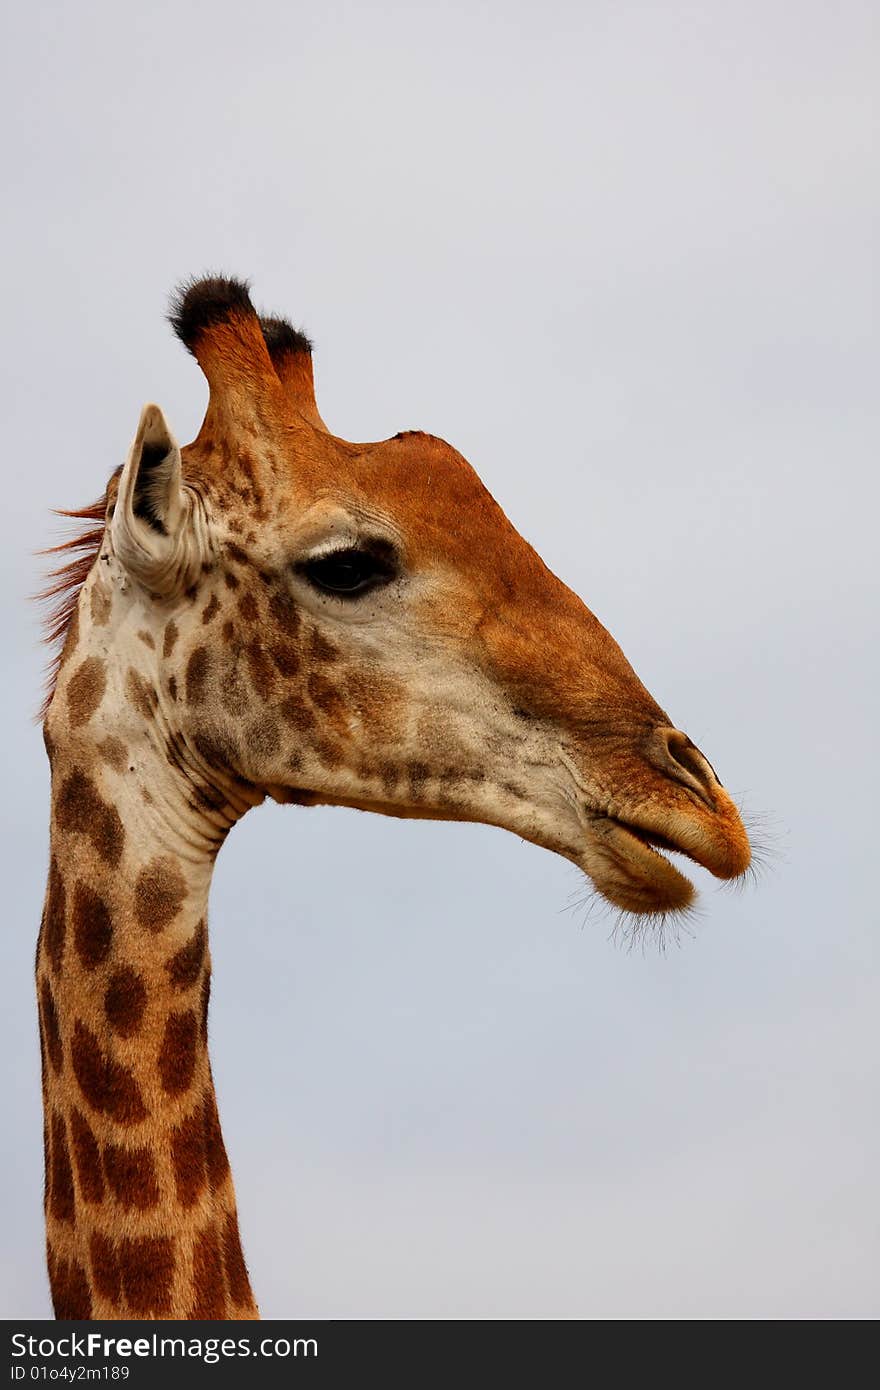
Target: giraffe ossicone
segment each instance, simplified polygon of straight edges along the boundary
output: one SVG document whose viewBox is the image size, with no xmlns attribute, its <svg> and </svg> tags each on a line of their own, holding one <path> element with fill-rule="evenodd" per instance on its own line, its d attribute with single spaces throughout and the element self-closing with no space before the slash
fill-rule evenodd
<svg viewBox="0 0 880 1390">
<path fill-rule="evenodd" d="M 214 859 L 232 824 L 266 797 L 299 805 L 336 804 L 392 815 L 487 822 L 508 829 L 578 864 L 608 901 L 629 913 L 669 913 L 687 908 L 694 889 L 661 851 L 677 849 L 724 879 L 744 873 L 751 853 L 738 813 L 707 761 L 650 696 L 607 631 L 519 535 L 463 458 L 438 438 L 412 431 L 376 444 L 352 444 L 329 433 L 314 401 L 310 343 L 283 319 L 260 319 L 242 282 L 213 277 L 191 283 L 175 301 L 171 322 L 207 377 L 211 395 L 199 437 L 181 451 L 159 406 L 145 406 L 127 462 L 111 479 L 101 503 L 76 514 L 93 527 L 68 545 L 74 560 L 55 574 L 53 633 L 65 643 L 44 717 L 52 773 L 51 861 L 37 960 L 45 1116 L 47 1250 L 54 1309 L 59 1318 L 246 1318 L 258 1316 L 240 1245 L 231 1175 L 220 1130 L 207 1050 L 210 963 L 205 912 Z"/>
</svg>

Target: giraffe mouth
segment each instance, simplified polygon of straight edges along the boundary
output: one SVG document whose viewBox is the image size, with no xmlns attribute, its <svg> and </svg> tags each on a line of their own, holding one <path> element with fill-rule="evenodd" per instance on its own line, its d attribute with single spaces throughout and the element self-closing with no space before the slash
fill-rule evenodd
<svg viewBox="0 0 880 1390">
<path fill-rule="evenodd" d="M 696 891 L 692 883 L 666 856 L 669 852 L 683 854 L 696 863 L 704 862 L 693 846 L 687 846 L 663 834 L 608 815 L 592 813 L 588 816 L 589 838 L 583 861 L 585 869 L 601 894 L 615 906 L 632 913 L 671 913 L 687 909 L 693 901 Z"/>
<path fill-rule="evenodd" d="M 718 787 L 713 809 L 697 806 L 660 808 L 652 802 L 643 814 L 656 823 L 644 824 L 602 811 L 586 809 L 587 843 L 579 860 L 600 891 L 612 904 L 632 913 L 672 913 L 688 909 L 697 893 L 689 879 L 666 856 L 670 853 L 681 854 L 721 879 L 733 879 L 748 871 L 752 849 L 735 805 L 726 792 Z"/>
</svg>

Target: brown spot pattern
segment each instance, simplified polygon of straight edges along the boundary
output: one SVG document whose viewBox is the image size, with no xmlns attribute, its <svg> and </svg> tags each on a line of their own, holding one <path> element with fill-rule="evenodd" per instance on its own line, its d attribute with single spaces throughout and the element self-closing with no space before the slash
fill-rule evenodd
<svg viewBox="0 0 880 1390">
<path fill-rule="evenodd" d="M 300 617 L 293 599 L 287 593 L 276 593 L 270 600 L 270 613 L 278 625 L 287 636 L 295 639 L 299 635 Z"/>
<path fill-rule="evenodd" d="M 406 770 L 410 785 L 410 790 L 413 797 L 418 798 L 423 794 L 425 785 L 430 775 L 430 769 L 427 764 L 417 761 L 407 763 Z"/>
<path fill-rule="evenodd" d="M 345 712 L 344 700 L 334 685 L 321 675 L 313 672 L 309 676 L 307 682 L 307 688 L 309 696 L 315 706 L 332 719 Z"/>
<path fill-rule="evenodd" d="M 237 1219 L 234 1213 L 229 1213 L 226 1218 L 224 1234 L 224 1260 L 230 1297 L 235 1303 L 240 1305 L 249 1303 L 252 1299 L 251 1289 L 240 1240 Z"/>
<path fill-rule="evenodd" d="M 257 603 L 252 594 L 248 592 L 244 592 L 238 599 L 238 607 L 242 617 L 247 623 L 253 623 L 257 621 L 259 617 L 259 609 Z"/>
<path fill-rule="evenodd" d="M 169 658 L 172 653 L 178 637 L 178 629 L 174 620 L 170 620 L 165 627 L 163 639 L 163 655 L 165 659 Z"/>
<path fill-rule="evenodd" d="M 59 826 L 64 830 L 84 834 L 89 838 L 100 857 L 113 868 L 121 858 L 125 835 L 121 819 L 117 810 L 106 803 L 100 795 L 93 781 L 77 768 L 68 777 L 62 785 L 57 801 L 57 817 Z"/>
<path fill-rule="evenodd" d="M 83 883 L 78 881 L 74 889 L 72 905 L 72 922 L 74 941 L 80 960 L 86 969 L 93 969 L 108 957 L 112 939 L 112 924 L 109 910 L 103 899 Z"/>
<path fill-rule="evenodd" d="M 318 738 L 314 743 L 314 751 L 322 765 L 332 770 L 340 767 L 344 761 L 344 753 L 340 745 L 329 739 Z"/>
<path fill-rule="evenodd" d="M 209 665 L 209 657 L 206 647 L 197 647 L 191 654 L 187 663 L 185 679 L 186 696 L 187 702 L 191 704 L 200 703 L 204 698 Z"/>
<path fill-rule="evenodd" d="M 203 1041 L 207 1041 L 209 1003 L 210 999 L 211 981 L 210 974 L 206 973 L 203 979 L 202 983 L 200 1007 L 200 1016 L 201 1034 Z"/>
<path fill-rule="evenodd" d="M 114 1243 L 101 1234 L 95 1233 L 90 1239 L 90 1257 L 95 1288 L 98 1294 L 118 1306 L 121 1296 L 121 1276 Z"/>
<path fill-rule="evenodd" d="M 75 1203 L 73 1177 L 67 1145 L 66 1130 L 63 1118 L 56 1110 L 52 1115 L 51 1130 L 51 1154 L 50 1209 L 52 1216 L 59 1221 L 72 1221 L 75 1213 Z"/>
<path fill-rule="evenodd" d="M 62 1258 L 56 1258 L 50 1255 L 49 1264 L 50 1284 L 52 1292 L 53 1306 L 56 1318 L 60 1320 L 87 1320 L 91 1318 L 91 1297 L 86 1276 L 81 1266 L 74 1260 L 68 1261 Z"/>
<path fill-rule="evenodd" d="M 265 717 L 254 722 L 247 730 L 245 745 L 251 753 L 255 754 L 264 759 L 272 759 L 278 752 L 281 745 L 281 732 L 280 727 L 274 718 Z"/>
<path fill-rule="evenodd" d="M 124 743 L 116 737 L 109 736 L 98 744 L 98 750 L 106 762 L 118 772 L 122 772 L 127 764 L 127 752 Z"/>
<path fill-rule="evenodd" d="M 189 1315 L 190 1319 L 221 1319 L 225 1311 L 225 1293 L 223 1275 L 223 1256 L 216 1226 L 212 1223 L 196 1239 L 193 1254 L 193 1281 L 195 1292 L 195 1299 Z"/>
<path fill-rule="evenodd" d="M 378 766 L 377 771 L 378 775 L 387 794 L 391 794 L 396 788 L 399 777 L 399 771 L 397 767 L 393 762 L 383 761 Z"/>
<path fill-rule="evenodd" d="M 183 991 L 190 988 L 198 981 L 205 962 L 206 938 L 206 925 L 203 918 L 199 923 L 190 940 L 175 953 L 165 964 L 171 983 L 175 989 Z"/>
<path fill-rule="evenodd" d="M 270 656 L 281 675 L 288 679 L 294 677 L 298 674 L 300 667 L 300 657 L 295 647 L 287 642 L 276 642 L 270 648 Z"/>
<path fill-rule="evenodd" d="M 339 658 L 339 652 L 336 646 L 327 640 L 316 628 L 312 632 L 310 642 L 310 654 L 313 660 L 326 664 L 331 664 Z"/>
<path fill-rule="evenodd" d="M 173 858 L 166 856 L 151 861 L 138 875 L 135 891 L 135 915 L 138 922 L 144 928 L 157 933 L 165 928 L 179 912 L 186 896 L 186 884 L 178 863 Z"/>
<path fill-rule="evenodd" d="M 159 1199 L 159 1191 L 152 1154 L 146 1147 L 130 1148 L 120 1145 L 106 1144 L 104 1150 L 104 1167 L 109 1188 L 124 1207 L 142 1210 L 146 1210 L 155 1206 Z"/>
<path fill-rule="evenodd" d="M 43 1031 L 48 1053 L 52 1066 L 56 1073 L 60 1073 L 63 1063 L 63 1049 L 56 1008 L 51 988 L 48 979 L 44 978 L 40 985 Z"/>
<path fill-rule="evenodd" d="M 196 1015 L 191 1009 L 180 1012 L 172 1012 L 167 1019 L 162 1045 L 158 1059 L 158 1069 L 163 1090 L 169 1095 L 178 1095 L 188 1090 L 192 1083 L 195 1066 L 197 1029 Z"/>
<path fill-rule="evenodd" d="M 238 757 L 238 752 L 234 744 L 222 731 L 216 729 L 209 731 L 198 731 L 193 737 L 193 742 L 198 752 L 210 766 L 215 767 L 235 768 Z"/>
<path fill-rule="evenodd" d="M 290 696 L 280 705 L 279 712 L 286 722 L 302 733 L 308 733 L 314 728 L 316 720 L 313 714 L 303 702 L 300 697 Z"/>
<path fill-rule="evenodd" d="M 171 1133 L 171 1153 L 178 1198 L 182 1206 L 191 1207 L 206 1186 L 206 1145 L 203 1108 L 199 1107 Z"/>
<path fill-rule="evenodd" d="M 213 1191 L 217 1190 L 223 1183 L 229 1171 L 229 1163 L 222 1136 L 214 1091 L 209 1091 L 205 1096 L 203 1112 L 205 1162 L 209 1181 Z"/>
<path fill-rule="evenodd" d="M 247 645 L 246 654 L 252 683 L 258 695 L 263 701 L 267 701 L 271 696 L 275 682 L 275 672 L 274 667 L 265 649 L 258 640 L 253 640 Z"/>
<path fill-rule="evenodd" d="M 104 999 L 105 1012 L 111 1027 L 119 1036 L 128 1037 L 136 1033 L 141 1023 L 146 1003 L 147 994 L 145 985 L 139 974 L 133 968 L 125 966 L 115 971 L 109 980 Z"/>
<path fill-rule="evenodd" d="M 69 716 L 71 725 L 76 727 L 86 723 L 99 707 L 106 687 L 106 669 L 103 661 L 96 657 L 89 657 L 82 662 L 68 683 L 66 695 Z"/>
<path fill-rule="evenodd" d="M 90 592 L 90 606 L 91 618 L 94 625 L 100 627 L 105 626 L 109 620 L 112 609 L 112 594 L 106 586 L 96 580 L 92 585 Z"/>
<path fill-rule="evenodd" d="M 64 886 L 54 857 L 50 865 L 42 936 L 44 945 L 53 969 L 56 974 L 60 971 L 63 955 L 66 931 L 65 914 L 66 898 Z"/>
<path fill-rule="evenodd" d="M 103 1171 L 99 1148 L 88 1122 L 75 1108 L 70 1114 L 71 1134 L 74 1160 L 80 1192 L 87 1202 L 100 1203 L 104 1196 L 104 1186 Z"/>
<path fill-rule="evenodd" d="M 117 1256 L 123 1291 L 131 1312 L 135 1314 L 160 1316 L 171 1311 L 171 1287 L 174 1270 L 174 1246 L 170 1237 L 148 1237 L 135 1239 L 126 1238 L 119 1242 Z"/>
<path fill-rule="evenodd" d="M 96 1037 L 80 1020 L 76 1022 L 71 1052 L 73 1068 L 83 1096 L 93 1110 L 107 1114 L 121 1124 L 135 1123 L 145 1118 L 147 1113 L 137 1082 L 132 1072 L 103 1051 Z"/>
<path fill-rule="evenodd" d="M 208 603 L 203 611 L 201 620 L 203 625 L 208 625 L 219 610 L 220 606 L 219 600 L 215 592 L 213 593 Z"/>
<path fill-rule="evenodd" d="M 129 699 L 142 717 L 146 720 L 151 720 L 158 702 L 158 694 L 153 684 L 146 680 L 133 668 L 129 668 L 126 678 L 126 691 Z"/>
</svg>

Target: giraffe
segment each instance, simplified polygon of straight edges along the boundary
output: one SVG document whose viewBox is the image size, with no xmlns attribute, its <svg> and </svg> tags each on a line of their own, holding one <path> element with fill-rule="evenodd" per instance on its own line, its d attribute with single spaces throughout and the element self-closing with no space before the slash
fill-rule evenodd
<svg viewBox="0 0 880 1390">
<path fill-rule="evenodd" d="M 44 710 L 44 736 L 51 767 L 50 865 L 36 959 L 45 1121 L 47 1262 L 56 1317 L 254 1319 L 258 1313 L 242 1252 L 231 1173 L 218 1118 L 206 1041 L 210 970 L 206 913 L 213 862 L 232 825 L 267 796 L 282 804 L 348 806 L 390 815 L 484 822 L 508 829 L 578 865 L 607 900 L 629 914 L 674 914 L 690 905 L 694 887 L 661 851 L 675 848 L 724 879 L 746 871 L 751 849 L 736 808 L 705 758 L 653 700 L 606 629 L 522 539 L 464 459 L 440 438 L 409 431 L 377 444 L 352 444 L 330 434 L 315 406 L 310 342 L 284 319 L 258 317 L 243 282 L 214 276 L 191 282 L 173 300 L 171 324 L 206 376 L 211 393 L 196 441 L 180 450 L 158 405 L 145 405 L 127 461 L 111 478 L 100 502 L 75 514 L 91 527 L 66 545 L 74 558 L 54 573 L 54 636 L 61 642 Z"/>
</svg>

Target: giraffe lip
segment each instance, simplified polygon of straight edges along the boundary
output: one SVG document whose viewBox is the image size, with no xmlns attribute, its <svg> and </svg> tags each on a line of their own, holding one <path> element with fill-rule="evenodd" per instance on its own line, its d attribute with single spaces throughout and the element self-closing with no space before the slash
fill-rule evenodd
<svg viewBox="0 0 880 1390">
<path fill-rule="evenodd" d="M 623 818 L 599 813 L 593 821 L 605 822 L 609 833 L 616 833 L 621 847 L 628 841 L 630 845 L 668 865 L 661 851 L 682 854 L 720 879 L 737 878 L 747 870 L 751 860 L 751 848 L 737 809 L 725 792 L 719 788 L 718 803 L 709 817 L 702 808 L 661 812 L 664 826 L 663 832 L 652 825 L 638 824 Z"/>
<path fill-rule="evenodd" d="M 635 840 L 642 846 L 661 858 L 665 858 L 659 852 L 682 854 L 696 863 L 702 862 L 690 847 L 658 831 L 634 823 L 621 817 L 607 814 L 596 814 L 591 817 L 593 823 L 604 824 Z"/>
<path fill-rule="evenodd" d="M 692 859 L 693 855 L 685 848 L 659 832 L 648 830 L 617 817 L 608 817 L 608 819 L 649 848 L 658 851 L 681 853 Z"/>
<path fill-rule="evenodd" d="M 589 814 L 589 837 L 583 862 L 587 872 L 601 893 L 616 906 L 633 913 L 665 913 L 688 908 L 696 892 L 690 880 L 667 859 L 665 852 L 681 853 L 698 862 L 690 849 L 660 833 L 609 815 L 593 812 Z"/>
</svg>

